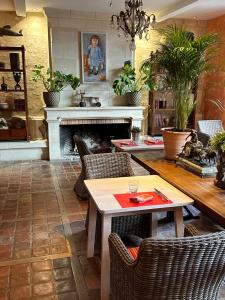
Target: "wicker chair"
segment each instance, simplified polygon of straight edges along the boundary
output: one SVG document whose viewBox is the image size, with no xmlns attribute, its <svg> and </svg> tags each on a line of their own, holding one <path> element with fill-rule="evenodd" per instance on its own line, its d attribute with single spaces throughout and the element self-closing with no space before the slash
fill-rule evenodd
<svg viewBox="0 0 225 300">
<path fill-rule="evenodd" d="M 81 162 L 82 167 L 81 172 L 74 186 L 74 191 L 78 197 L 79 196 L 82 199 L 87 199 L 89 196 L 88 192 L 85 185 L 84 184 L 84 180 L 86 177 L 85 169 L 84 164 L 83 156 L 86 155 L 98 153 L 102 153 L 111 152 L 111 148 L 89 149 L 87 146 L 84 140 L 79 136 L 75 135 L 73 138 L 79 154 Z"/>
<path fill-rule="evenodd" d="M 225 231 L 196 237 L 162 240 L 144 239 L 140 247 L 137 258 L 133 259 L 119 237 L 115 234 L 111 234 L 109 238 L 109 244 L 111 264 L 110 275 L 110 300 L 179 300 L 183 299 L 188 300 L 216 300 L 221 285 L 225 275 Z"/>
<path fill-rule="evenodd" d="M 109 178 L 122 177 L 133 176 L 134 174 L 130 162 L 130 157 L 128 153 L 122 152 L 118 152 L 114 153 L 103 154 L 89 155 L 83 157 L 84 161 L 87 179 Z M 121 236 L 132 235 L 130 234 L 136 235 L 140 237 L 146 237 L 150 234 L 149 230 L 150 226 L 149 227 L 150 221 L 148 213 L 147 215 L 128 216 L 116 217 L 112 219 L 112 232 L 115 232 Z M 100 219 L 101 221 L 100 214 L 97 220 L 97 238 L 100 234 Z M 86 225 L 88 222 L 88 216 L 87 219 Z"/>
<path fill-rule="evenodd" d="M 197 120 L 198 136 L 199 140 L 203 143 L 204 146 L 208 146 L 208 145 L 210 138 L 218 132 L 224 130 L 223 127 L 222 121 L 220 120 L 199 120 L 198 122 Z"/>
</svg>

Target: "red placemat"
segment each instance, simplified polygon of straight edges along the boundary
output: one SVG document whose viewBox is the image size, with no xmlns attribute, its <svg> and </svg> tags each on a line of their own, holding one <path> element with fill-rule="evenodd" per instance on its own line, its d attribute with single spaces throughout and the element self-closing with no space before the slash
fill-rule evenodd
<svg viewBox="0 0 225 300">
<path fill-rule="evenodd" d="M 143 142 L 147 145 L 164 145 L 164 141 L 160 140 L 146 140 Z"/>
<path fill-rule="evenodd" d="M 173 203 L 173 201 L 169 200 L 162 200 L 162 199 L 159 195 L 154 192 L 141 192 L 137 193 L 133 193 L 119 194 L 114 194 L 114 196 L 121 206 L 123 208 L 135 207 L 144 206 L 156 205 L 169 204 Z M 147 194 L 153 196 L 153 199 L 150 200 L 143 203 L 135 203 L 130 201 L 129 199 L 132 197 L 134 197 L 142 195 L 143 194 Z"/>
<path fill-rule="evenodd" d="M 118 141 L 115 143 L 116 147 L 127 146 L 125 147 L 133 146 L 137 146 L 137 145 L 134 141 L 130 140 L 132 141 L 124 141 L 120 140 L 122 141 Z"/>
</svg>

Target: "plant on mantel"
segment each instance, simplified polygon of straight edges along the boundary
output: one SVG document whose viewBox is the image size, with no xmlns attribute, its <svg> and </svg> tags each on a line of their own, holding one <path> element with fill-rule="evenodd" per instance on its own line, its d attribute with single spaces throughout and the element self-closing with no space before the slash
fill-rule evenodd
<svg viewBox="0 0 225 300">
<path fill-rule="evenodd" d="M 118 79 L 116 79 L 113 83 L 113 87 L 115 94 L 120 95 L 126 95 L 128 99 L 128 104 L 131 105 L 140 105 L 140 101 L 141 95 L 140 91 L 144 89 L 149 90 L 147 91 L 154 90 L 156 87 L 154 77 L 152 70 L 152 65 L 147 62 L 142 64 L 139 70 L 139 75 L 138 77 L 135 70 L 136 69 L 131 66 L 131 62 L 127 60 L 124 64 L 124 66 L 119 74 Z"/>
<path fill-rule="evenodd" d="M 173 94 L 176 112 L 176 126 L 171 130 L 181 133 L 187 131 L 186 126 L 187 126 L 188 118 L 195 105 L 193 98 L 192 92 L 197 82 L 200 75 L 209 68 L 209 60 L 215 51 L 215 46 L 218 39 L 217 34 L 213 33 L 207 34 L 194 38 L 194 34 L 183 27 L 178 27 L 175 25 L 169 25 L 164 28 L 158 30 L 165 40 L 160 45 L 160 50 L 153 56 L 154 58 L 153 62 L 149 57 L 149 62 L 164 70 L 165 70 L 165 78 L 167 86 L 170 88 Z M 169 134 L 167 129 L 162 132 L 164 138 L 165 146 L 166 158 L 170 159 L 174 159 L 176 155 L 181 152 L 181 148 L 185 142 L 186 135 L 183 133 L 183 140 L 180 133 L 179 140 L 181 140 L 181 144 L 175 146 L 174 151 L 168 152 L 167 151 L 171 146 L 167 147 L 166 141 Z M 171 142 L 175 141 L 175 135 L 173 134 L 170 141 Z"/>
<path fill-rule="evenodd" d="M 65 74 L 62 72 L 58 71 L 54 71 L 50 68 L 48 68 L 44 73 L 45 67 L 41 65 L 35 65 L 33 71 L 32 69 L 33 75 L 32 80 L 36 82 L 41 81 L 43 84 L 46 91 L 47 92 L 43 92 L 43 96 L 45 103 L 47 107 L 57 107 L 59 103 L 60 99 L 60 91 L 62 91 L 69 84 L 74 91 L 80 86 L 80 81 L 78 77 L 72 74 Z"/>
</svg>

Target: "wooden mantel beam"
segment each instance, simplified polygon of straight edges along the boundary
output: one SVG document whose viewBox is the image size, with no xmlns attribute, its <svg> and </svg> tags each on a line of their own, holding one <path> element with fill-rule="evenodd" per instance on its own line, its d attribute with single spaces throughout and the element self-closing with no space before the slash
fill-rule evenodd
<svg viewBox="0 0 225 300">
<path fill-rule="evenodd" d="M 13 0 L 14 2 L 15 9 L 16 13 L 17 16 L 26 17 L 26 4 L 25 0 Z"/>
</svg>

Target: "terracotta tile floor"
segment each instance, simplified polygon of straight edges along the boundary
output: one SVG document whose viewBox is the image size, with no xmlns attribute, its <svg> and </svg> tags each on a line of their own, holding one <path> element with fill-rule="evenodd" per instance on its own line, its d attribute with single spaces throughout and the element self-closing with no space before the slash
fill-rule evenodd
<svg viewBox="0 0 225 300">
<path fill-rule="evenodd" d="M 0 300 L 57 300 L 99 300 L 100 274 L 99 259 L 86 259 L 86 234 L 84 226 L 87 206 L 86 201 L 79 201 L 73 191 L 74 183 L 80 171 L 80 164 L 75 162 L 23 161 L 25 162 L 6 162 L 0 163 L 0 283 Z M 133 162 L 133 167 L 136 174 L 149 174 Z M 225 291 L 223 287 L 218 300 L 225 300 Z M 171 235 L 171 229 L 168 225 L 163 232 Z"/>
</svg>

